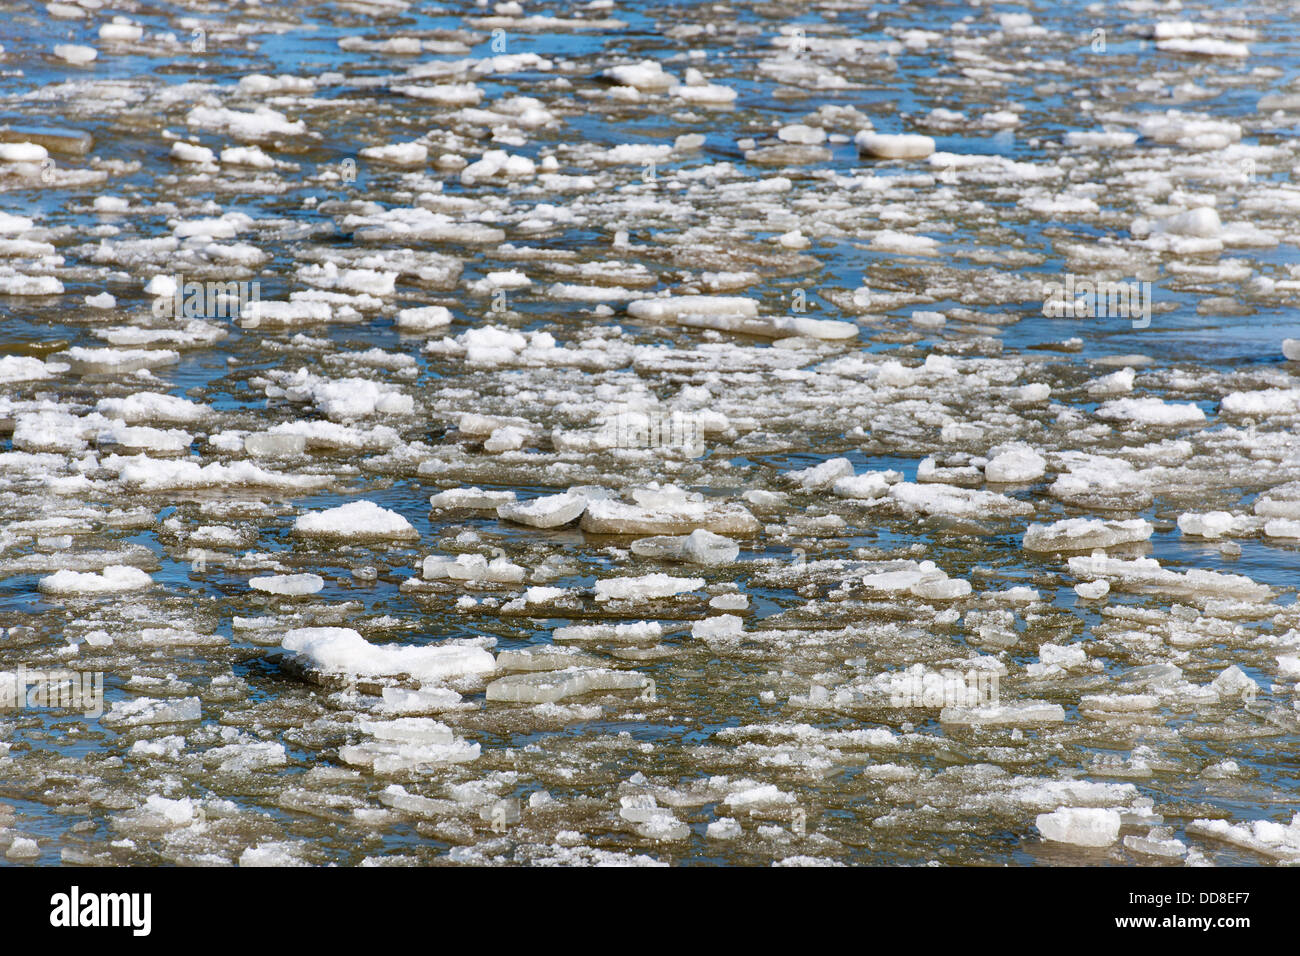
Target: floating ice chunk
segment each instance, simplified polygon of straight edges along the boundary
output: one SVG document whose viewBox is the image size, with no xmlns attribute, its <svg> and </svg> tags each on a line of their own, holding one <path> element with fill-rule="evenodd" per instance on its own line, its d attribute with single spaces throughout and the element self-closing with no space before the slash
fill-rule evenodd
<svg viewBox="0 0 1300 956">
<path fill-rule="evenodd" d="M 1160 704 L 1160 697 L 1154 694 L 1094 694 L 1081 696 L 1080 707 L 1081 712 L 1093 715 L 1116 715 L 1137 713 L 1155 710 Z"/>
<path fill-rule="evenodd" d="M 1155 527 L 1141 518 L 1121 521 L 1106 521 L 1098 519 L 1074 518 L 1058 521 L 1049 525 L 1031 524 L 1024 533 L 1023 546 L 1026 550 L 1038 552 L 1077 550 L 1091 550 L 1150 540 Z"/>
<path fill-rule="evenodd" d="M 1300 863 L 1300 812 L 1293 816 L 1289 827 L 1269 820 L 1258 820 L 1234 825 L 1226 820 L 1196 819 L 1185 826 L 1188 834 L 1214 837 L 1288 863 Z"/>
<path fill-rule="evenodd" d="M 865 130 L 856 134 L 855 141 L 860 153 L 877 158 L 894 159 L 926 158 L 935 152 L 935 141 L 931 137 L 913 134 L 899 135 L 883 134 Z"/>
<path fill-rule="evenodd" d="M 317 593 L 324 588 L 324 579 L 318 575 L 310 573 L 302 574 L 276 575 L 256 577 L 249 580 L 249 586 L 255 590 L 278 595 L 299 596 Z"/>
<path fill-rule="evenodd" d="M 1066 133 L 1065 141 L 1067 145 L 1106 149 L 1117 149 L 1134 145 L 1138 138 L 1137 134 L 1123 131 L 1070 131 Z"/>
<path fill-rule="evenodd" d="M 29 142 L 21 142 L 17 143 L 0 143 L 0 162 L 40 162 L 48 157 L 48 152 L 45 147 Z"/>
<path fill-rule="evenodd" d="M 1074 590 L 1078 596 L 1087 600 L 1099 600 L 1107 595 L 1110 590 L 1110 586 L 1108 582 L 1104 580 L 1098 580 L 1096 581 L 1079 583 L 1074 586 Z"/>
<path fill-rule="evenodd" d="M 681 823 L 669 810 L 659 807 L 653 795 L 645 793 L 635 793 L 622 796 L 620 800 L 620 817 L 637 825 L 637 832 L 646 838 L 665 840 L 685 839 L 690 833 L 689 827 Z"/>
<path fill-rule="evenodd" d="M 761 529 L 760 523 L 747 509 L 737 504 L 714 504 L 710 502 L 681 500 L 666 501 L 657 505 L 637 506 L 606 500 L 590 502 L 582 515 L 581 526 L 584 531 L 595 534 L 641 534 L 660 535 L 687 534 L 698 529 L 704 529 L 719 534 L 752 534 Z"/>
<path fill-rule="evenodd" d="M 1256 515 L 1261 517 L 1300 518 L 1300 499 L 1296 498 L 1296 486 L 1284 486 L 1258 498 L 1253 509 Z"/>
<path fill-rule="evenodd" d="M 418 142 L 406 142 L 382 146 L 361 148 L 359 155 L 363 158 L 383 163 L 400 166 L 417 166 L 426 164 L 428 157 L 428 147 Z"/>
<path fill-rule="evenodd" d="M 23 837 L 15 837 L 10 844 L 5 854 L 7 858 L 18 860 L 34 859 L 40 856 L 39 846 L 34 839 Z"/>
<path fill-rule="evenodd" d="M 497 514 L 501 519 L 543 529 L 563 526 L 577 519 L 588 506 L 589 499 L 583 494 L 570 491 L 561 494 L 539 497 L 523 503 L 505 503 L 497 506 Z"/>
<path fill-rule="evenodd" d="M 178 238 L 194 238 L 225 239 L 235 237 L 247 224 L 234 216 L 224 216 L 217 218 L 203 218 L 178 222 L 172 227 L 173 234 Z M 170 276 L 156 277 L 149 284 L 155 288 L 155 294 L 159 294 L 157 290 L 157 279 L 162 278 L 175 292 L 176 282 Z M 148 286 L 145 291 L 150 291 Z"/>
<path fill-rule="evenodd" d="M 997 493 L 938 483 L 919 484 L 901 482 L 890 487 L 889 494 L 899 505 L 908 510 L 933 515 L 951 515 L 973 517 L 1008 516 L 1032 513 L 1034 509 L 1032 505 Z"/>
<path fill-rule="evenodd" d="M 1105 402 L 1097 408 L 1096 413 L 1099 418 L 1116 421 L 1130 421 L 1145 425 L 1170 426 L 1181 426 L 1204 423 L 1206 419 L 1204 411 L 1194 404 L 1167 403 L 1155 397 L 1118 399 Z"/>
<path fill-rule="evenodd" d="M 392 386 L 362 378 L 349 378 L 335 381 L 311 381 L 301 388 L 311 396 L 319 410 L 333 420 L 344 421 L 372 415 L 406 415 L 412 412 L 414 405 L 413 399 Z"/>
<path fill-rule="evenodd" d="M 808 248 L 811 244 L 809 240 L 803 235 L 801 230 L 796 229 L 783 234 L 777 237 L 777 244 L 785 248 L 792 249 L 803 249 Z"/>
<path fill-rule="evenodd" d="M 563 642 L 574 641 L 608 642 L 618 644 L 646 644 L 655 642 L 662 636 L 663 630 L 662 625 L 657 622 L 640 621 L 622 624 L 573 625 L 557 628 L 552 635 L 554 640 Z"/>
<path fill-rule="evenodd" d="M 53 47 L 54 56 L 74 65 L 84 65 L 94 61 L 98 54 L 95 48 L 83 45 L 71 44 L 60 44 Z"/>
<path fill-rule="evenodd" d="M 154 491 L 182 488 L 200 488 L 250 486 L 302 491 L 322 487 L 331 483 L 332 479 L 326 476 L 298 475 L 286 475 L 267 471 L 247 461 L 239 461 L 226 464 L 215 462 L 202 466 L 196 461 L 171 461 L 151 459 L 141 455 L 131 458 L 111 457 L 103 462 L 106 467 L 117 467 L 123 483 L 143 490 Z"/>
<path fill-rule="evenodd" d="M 1285 358 L 1291 361 L 1300 361 L 1300 339 L 1292 339 L 1288 338 L 1283 340 L 1282 345 L 1282 352 Z"/>
<path fill-rule="evenodd" d="M 833 485 L 837 480 L 853 475 L 853 466 L 849 459 L 840 457 L 830 459 L 817 465 L 799 471 L 787 472 L 782 477 L 797 484 L 806 491 L 824 488 Z"/>
<path fill-rule="evenodd" d="M 638 825 L 635 829 L 639 835 L 647 839 L 662 841 L 675 841 L 687 839 L 690 835 L 691 831 L 690 827 L 680 821 L 671 813 L 665 810 L 660 810 Z"/>
<path fill-rule="evenodd" d="M 895 570 L 866 573 L 862 581 L 863 586 L 870 592 L 891 593 L 899 593 L 908 591 L 924 577 L 926 570 L 913 562 L 909 562 L 911 567 Z"/>
<path fill-rule="evenodd" d="M 207 163 L 215 163 L 216 157 L 212 149 L 183 141 L 176 141 L 171 146 L 170 155 L 175 159 L 182 162 L 206 164 Z"/>
<path fill-rule="evenodd" d="M 682 578 L 659 573 L 640 576 L 630 576 L 597 580 L 595 587 L 597 601 L 620 600 L 652 600 L 666 598 L 696 590 L 703 587 L 706 582 L 701 578 Z"/>
<path fill-rule="evenodd" d="M 253 329 L 264 323 L 275 325 L 290 325 L 329 322 L 334 315 L 329 303 L 324 301 L 298 299 L 291 301 L 257 300 L 247 303 L 241 310 L 241 324 Z"/>
<path fill-rule="evenodd" d="M 1264 533 L 1268 538 L 1300 539 L 1300 520 L 1287 518 L 1274 518 L 1264 523 Z"/>
<path fill-rule="evenodd" d="M 1240 140 L 1243 132 L 1241 126 L 1231 122 L 1169 110 L 1162 114 L 1145 115 L 1138 123 L 1141 135 L 1160 143 L 1175 143 L 1191 148 L 1222 148 Z"/>
<path fill-rule="evenodd" d="M 74 371 L 83 372 L 113 371 L 123 373 L 177 363 L 181 357 L 177 351 L 162 349 L 125 349 L 74 347 L 56 355 L 61 358 L 66 358 L 72 365 Z"/>
<path fill-rule="evenodd" d="M 46 275 L 20 275 L 0 275 L 0 294 L 15 296 L 47 296 L 60 294 L 65 290 L 62 283 L 57 277 Z"/>
<path fill-rule="evenodd" d="M 460 173 L 461 182 L 470 185 L 482 180 L 498 178 L 513 179 L 531 178 L 536 174 L 536 167 L 533 161 L 526 157 L 517 155 L 513 156 L 509 155 L 503 150 L 489 150 L 483 154 L 479 160 L 465 167 Z"/>
<path fill-rule="evenodd" d="M 452 677 L 488 673 L 496 668 L 492 654 L 480 647 L 462 644 L 426 645 L 375 645 L 368 642 L 354 629 L 335 627 L 291 629 L 282 639 L 282 647 L 310 667 L 324 672 L 363 677 L 399 676 L 405 673 L 420 681 L 434 683 Z"/>
<path fill-rule="evenodd" d="M 627 311 L 631 317 L 643 320 L 678 321 L 687 316 L 719 316 L 743 318 L 757 318 L 757 301 L 744 297 L 682 295 L 661 298 L 637 300 L 628 304 Z"/>
<path fill-rule="evenodd" d="M 10 236 L 20 234 L 31 230 L 34 226 L 34 222 L 31 218 L 0 211 L 0 236 Z"/>
<path fill-rule="evenodd" d="M 691 629 L 692 637 L 706 641 L 733 640 L 743 636 L 743 619 L 735 615 L 724 614 L 703 619 L 694 623 Z"/>
<path fill-rule="evenodd" d="M 489 562 L 484 556 L 475 554 L 463 554 L 454 559 L 435 556 L 431 556 L 425 559 L 422 566 L 423 577 L 427 580 L 443 579 L 500 583 L 521 583 L 526 575 L 525 569 L 500 557 Z"/>
<path fill-rule="evenodd" d="M 220 157 L 222 164 L 245 166 L 261 169 L 271 169 L 276 167 L 277 161 L 256 146 L 248 146 L 246 147 L 229 147 L 222 150 Z"/>
<path fill-rule="evenodd" d="M 677 78 L 663 71 L 662 66 L 658 61 L 648 59 L 636 64 L 627 64 L 607 68 L 601 72 L 602 76 L 622 86 L 629 86 L 644 92 L 663 92 L 679 84 Z"/>
<path fill-rule="evenodd" d="M 854 323 L 837 320 L 811 318 L 804 316 L 769 316 L 745 317 L 709 314 L 687 314 L 674 319 L 677 323 L 688 327 L 710 329 L 775 339 L 800 337 L 828 341 L 835 341 L 855 338 L 860 330 Z"/>
<path fill-rule="evenodd" d="M 1135 371 L 1131 366 L 1101 377 L 1088 384 L 1087 389 L 1089 395 L 1097 396 L 1122 394 L 1132 391 L 1136 375 Z"/>
<path fill-rule="evenodd" d="M 1227 699 L 1235 697 L 1252 698 L 1258 693 L 1258 685 L 1236 665 L 1231 665 L 1223 671 L 1211 682 L 1210 687 L 1219 695 L 1220 699 Z"/>
<path fill-rule="evenodd" d="M 375 736 L 375 741 L 339 748 L 339 757 L 344 763 L 369 768 L 379 774 L 392 774 L 434 766 L 469 762 L 478 759 L 481 751 L 480 745 L 456 737 L 446 725 L 428 718 L 408 717 L 385 721 L 359 720 L 362 730 Z"/>
<path fill-rule="evenodd" d="M 316 80 L 312 77 L 302 77 L 282 74 L 274 77 L 260 74 L 251 74 L 241 77 L 238 86 L 240 92 L 246 94 L 287 93 L 295 93 L 310 94 L 316 87 Z"/>
<path fill-rule="evenodd" d="M 267 139 L 277 136 L 297 136 L 307 133 L 306 125 L 301 121 L 289 121 L 284 114 L 265 106 L 260 106 L 250 113 L 221 107 L 196 106 L 186 116 L 186 125 L 226 133 L 238 139 Z"/>
<path fill-rule="evenodd" d="M 1121 823 L 1120 814 L 1114 810 L 1095 808 L 1062 808 L 1052 812 L 1038 815 L 1035 824 L 1045 840 L 1091 847 L 1110 846 L 1118 840 Z"/>
<path fill-rule="evenodd" d="M 692 103 L 710 105 L 723 105 L 733 103 L 738 94 L 736 90 L 719 84 L 709 84 L 695 69 L 688 69 L 686 75 L 687 82 L 674 87 L 670 93 L 675 97 Z"/>
<path fill-rule="evenodd" d="M 869 500 L 879 499 L 888 495 L 890 486 L 902 480 L 902 474 L 896 471 L 869 471 L 861 474 L 848 476 L 837 479 L 832 486 L 833 493 L 839 497 Z"/>
<path fill-rule="evenodd" d="M 600 163 L 613 165 L 624 164 L 643 164 L 655 162 L 667 162 L 672 158 L 673 147 L 666 144 L 622 144 L 600 152 L 593 158 Z"/>
<path fill-rule="evenodd" d="M 1039 664 L 1031 664 L 1027 670 L 1030 676 L 1043 676 L 1086 665 L 1088 660 L 1085 650 L 1080 645 L 1064 645 L 1044 644 L 1039 647 Z"/>
<path fill-rule="evenodd" d="M 1200 597 L 1234 598 L 1246 601 L 1270 601 L 1273 596 L 1272 589 L 1241 575 L 1232 575 L 1198 569 L 1191 569 L 1181 574 L 1161 567 L 1157 560 L 1149 558 L 1126 560 L 1108 557 L 1099 551 L 1090 557 L 1071 557 L 1068 562 L 1069 571 L 1077 577 L 1088 580 L 1104 578 L 1112 582 L 1112 586 Z"/>
<path fill-rule="evenodd" d="M 1223 228 L 1216 210 L 1212 207 L 1205 206 L 1149 223 L 1145 220 L 1136 220 L 1132 230 L 1135 235 L 1151 233 L 1200 238 L 1217 238 L 1221 233 Z"/>
<path fill-rule="evenodd" d="M 163 699 L 143 698 L 115 701 L 107 712 L 102 716 L 101 721 L 105 726 L 143 726 L 198 721 L 201 717 L 201 705 L 198 696 L 178 699 Z"/>
<path fill-rule="evenodd" d="M 971 583 L 963 579 L 949 578 L 944 572 L 937 570 L 926 573 L 909 588 L 909 593 L 924 600 L 953 600 L 971 595 L 972 589 Z"/>
<path fill-rule="evenodd" d="M 282 743 L 271 741 L 257 741 L 248 743 L 236 743 L 210 749 L 203 754 L 204 761 L 210 765 L 215 763 L 219 772 L 228 773 L 246 773 L 256 770 L 274 767 L 284 767 L 287 763 L 287 753 Z"/>
<path fill-rule="evenodd" d="M 433 712 L 457 708 L 462 702 L 461 694 L 446 688 L 422 688 L 415 690 L 393 687 L 385 687 L 382 691 L 382 713 L 413 714 Z"/>
<path fill-rule="evenodd" d="M 1221 400 L 1220 411 L 1225 414 L 1238 416 L 1261 417 L 1272 415 L 1291 415 L 1300 412 L 1300 389 L 1264 389 L 1244 392 L 1234 392 L 1227 395 Z"/>
<path fill-rule="evenodd" d="M 1168 858 L 1180 858 L 1187 855 L 1188 849 L 1185 843 L 1173 837 L 1171 829 L 1164 827 L 1152 827 L 1146 837 L 1131 835 L 1124 837 L 1123 844 L 1128 850 L 1145 855 Z"/>
<path fill-rule="evenodd" d="M 452 107 L 475 106 L 481 101 L 484 95 L 483 91 L 473 83 L 463 84 L 442 84 L 426 85 L 400 84 L 390 87 L 393 91 L 412 98 L 436 102 L 440 105 Z"/>
<path fill-rule="evenodd" d="M 395 324 L 404 331 L 425 331 L 449 325 L 453 319 L 452 313 L 446 308 L 442 306 L 429 306 L 399 310 Z"/>
<path fill-rule="evenodd" d="M 940 715 L 940 722 L 945 724 L 982 726 L 1035 726 L 1063 722 L 1065 716 L 1063 706 L 1044 701 L 1026 700 L 1016 702 L 972 707 L 952 706 L 943 708 Z"/>
<path fill-rule="evenodd" d="M 58 366 L 52 368 L 38 358 L 27 356 L 8 355 L 0 358 L 0 384 L 28 381 L 35 381 L 51 377 L 52 371 L 57 370 Z"/>
<path fill-rule="evenodd" d="M 875 234 L 871 239 L 870 246 L 873 250 L 893 252 L 909 255 L 933 255 L 937 253 L 939 244 L 937 240 L 929 237 L 910 234 L 888 229 Z"/>
<path fill-rule="evenodd" d="M 868 592 L 898 594 L 906 593 L 929 600 L 947 600 L 965 596 L 971 593 L 972 589 L 968 581 L 951 578 L 931 561 L 918 562 L 906 561 L 889 563 L 888 570 L 867 572 L 860 583 Z"/>
<path fill-rule="evenodd" d="M 1178 527 L 1183 535 L 1215 539 L 1244 530 L 1247 525 L 1246 519 L 1223 511 L 1215 511 L 1204 513 L 1185 513 L 1178 518 Z"/>
<path fill-rule="evenodd" d="M 430 508 L 435 511 L 452 509 L 487 510 L 495 511 L 498 507 L 515 502 L 515 491 L 489 491 L 474 487 L 445 490 L 430 497 Z"/>
<path fill-rule="evenodd" d="M 302 856 L 303 849 L 299 844 L 287 841 L 270 841 L 259 843 L 242 851 L 238 859 L 238 866 L 243 867 L 287 867 L 308 865 Z"/>
<path fill-rule="evenodd" d="M 253 433 L 244 437 L 243 446 L 247 454 L 258 457 L 289 457 L 303 454 L 307 444 L 307 436 L 302 434 L 265 432 L 267 433 Z M 295 423 L 285 423 L 292 428 Z M 332 423 L 309 423 L 315 425 Z M 275 426 L 278 430 L 284 426 Z"/>
<path fill-rule="evenodd" d="M 699 527 L 686 536 L 659 536 L 643 538 L 633 542 L 631 546 L 633 553 L 647 557 L 679 561 L 712 566 L 732 563 L 738 558 L 740 547 L 735 541 Z"/>
<path fill-rule="evenodd" d="M 511 675 L 494 681 L 486 687 L 486 700 L 519 703 L 550 703 L 599 691 L 630 690 L 642 690 L 649 686 L 649 679 L 640 673 L 598 668 L 575 667 L 557 671 Z"/>
<path fill-rule="evenodd" d="M 989 482 L 1010 483 L 1021 483 L 1035 480 L 1043 476 L 1046 470 L 1046 460 L 1029 446 L 1022 444 L 1010 444 L 994 450 L 984 468 L 985 477 Z"/>
<path fill-rule="evenodd" d="M 497 665 L 499 669 L 509 672 L 529 672 L 552 671 L 598 663 L 597 659 L 576 648 L 541 645 L 515 650 L 504 650 L 497 655 Z"/>
<path fill-rule="evenodd" d="M 393 271 L 383 271 L 368 269 L 339 269 L 334 262 L 327 262 L 322 265 L 308 265 L 297 269 L 297 275 L 306 282 L 324 289 L 334 289 L 355 294 L 365 294 L 378 297 L 393 295 L 397 273 Z"/>
<path fill-rule="evenodd" d="M 706 831 L 706 838 L 713 840 L 731 840 L 739 838 L 742 834 L 742 830 L 739 824 L 732 818 L 722 817 L 708 824 Z"/>
<path fill-rule="evenodd" d="M 132 42 L 140 40 L 144 32 L 143 27 L 129 22 L 114 22 L 102 24 L 99 29 L 99 36 L 101 40 L 113 41 Z"/>
<path fill-rule="evenodd" d="M 800 123 L 786 125 L 780 128 L 777 134 L 778 138 L 785 142 L 807 145 L 817 145 L 826 141 L 826 131 L 820 127 L 814 127 Z"/>
<path fill-rule="evenodd" d="M 532 436 L 531 430 L 511 425 L 506 425 L 493 430 L 489 436 L 483 443 L 484 452 L 495 453 L 520 449 Z"/>
<path fill-rule="evenodd" d="M 160 429 L 138 426 L 129 426 L 122 422 L 110 422 L 96 433 L 96 441 L 102 447 L 116 445 L 126 448 L 179 453 L 188 449 L 192 443 L 193 437 L 190 433 L 175 429 Z"/>
<path fill-rule="evenodd" d="M 294 522 L 294 533 L 306 536 L 343 539 L 416 539 L 419 535 L 408 520 L 398 513 L 385 509 L 370 501 L 361 500 L 323 511 L 300 515 Z"/>
<path fill-rule="evenodd" d="M 1251 54 L 1247 44 L 1205 37 L 1186 38 L 1182 37 L 1172 37 L 1156 40 L 1156 48 L 1162 51 L 1212 57 L 1246 58 Z"/>
<path fill-rule="evenodd" d="M 108 565 L 100 572 L 78 572 L 65 568 L 39 580 L 38 587 L 44 593 L 71 595 L 87 595 L 117 593 L 145 588 L 153 585 L 153 580 L 149 574 L 136 567 L 121 565 Z"/>
<path fill-rule="evenodd" d="M 1033 25 L 1033 15 L 1026 13 L 1017 12 L 998 14 L 998 20 L 1000 29 L 1006 32 L 1018 32 L 1025 31 Z"/>
<path fill-rule="evenodd" d="M 395 719 L 377 720 L 362 718 L 358 720 L 358 725 L 362 731 L 380 740 L 404 743 L 431 744 L 447 744 L 455 740 L 455 735 L 446 724 L 428 718 L 405 717 Z"/>
<path fill-rule="evenodd" d="M 796 802 L 794 796 L 781 790 L 772 784 L 757 784 L 752 781 L 737 781 L 742 785 L 728 793 L 720 802 L 734 810 L 746 808 L 788 806 Z"/>
</svg>

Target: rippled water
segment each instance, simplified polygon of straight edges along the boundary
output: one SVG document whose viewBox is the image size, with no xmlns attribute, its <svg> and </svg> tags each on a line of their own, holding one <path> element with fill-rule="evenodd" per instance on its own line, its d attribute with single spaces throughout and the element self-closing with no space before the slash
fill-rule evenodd
<svg viewBox="0 0 1300 956">
<path fill-rule="evenodd" d="M 1281 343 L 1297 333 L 1300 73 L 1293 4 L 1239 4 L 693 3 L 473 4 L 0 5 L 0 670 L 102 672 L 106 715 L 11 706 L 0 724 L 0 839 L 10 861 L 93 863 L 1264 863 L 1300 861 L 1296 813 L 1300 612 L 1294 601 L 1300 512 L 1300 387 Z M 1076 279 L 1151 282 L 1151 319 L 1046 317 L 1045 284 Z M 185 323 L 153 311 L 174 279 L 256 283 L 265 308 Z M 430 496 L 468 486 L 534 499 L 578 489 L 587 513 L 551 529 L 522 523 L 488 505 L 431 508 Z M 888 675 L 918 669 L 996 674 L 996 707 L 930 699 L 901 705 Z M 714 565 L 666 560 L 634 542 L 696 527 L 733 539 L 739 555 Z M 362 500 L 401 516 L 414 532 L 366 539 L 364 523 L 321 538 L 299 519 Z M 672 415 L 702 429 L 702 455 L 615 438 L 608 425 Z M 1102 546 L 1025 548 L 1027 528 L 1075 518 L 1101 522 Z M 445 675 L 380 664 L 369 648 L 445 646 Z M 932 136 L 933 155 L 874 159 L 856 134 Z M 599 581 L 669 574 L 668 595 L 608 598 Z M 499 559 L 485 579 L 447 579 L 427 557 Z M 303 596 L 268 594 L 251 579 L 315 574 Z M 1007 451 L 1030 470 L 999 483 L 984 468 Z M 450 324 L 420 329 L 400 311 L 446 307 Z M 656 621 L 637 635 L 557 629 Z M 416 142 L 406 163 L 361 151 Z M 1195 534 L 1205 512 L 1225 512 L 1219 537 Z M 168 414 L 141 392 L 187 399 Z M 328 656 L 355 638 L 361 656 Z M 426 694 L 398 709 L 399 688 Z"/>
</svg>

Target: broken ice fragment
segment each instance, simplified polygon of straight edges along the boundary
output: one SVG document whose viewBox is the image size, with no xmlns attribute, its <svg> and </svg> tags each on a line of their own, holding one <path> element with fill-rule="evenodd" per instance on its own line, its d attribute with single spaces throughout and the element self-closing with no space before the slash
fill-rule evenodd
<svg viewBox="0 0 1300 956">
<path fill-rule="evenodd" d="M 324 586 L 324 580 L 319 575 L 309 573 L 289 575 L 276 575 L 252 578 L 249 582 L 250 588 L 272 594 L 291 596 L 298 596 L 318 593 Z"/>
<path fill-rule="evenodd" d="M 495 680 L 486 687 L 486 700 L 519 703 L 550 703 L 599 691 L 628 690 L 642 690 L 650 686 L 649 679 L 639 673 L 597 668 L 572 667 L 556 671 L 512 675 Z"/>
<path fill-rule="evenodd" d="M 497 507 L 497 513 L 500 518 L 533 527 L 545 529 L 559 527 L 569 523 L 578 518 L 588 506 L 587 496 L 572 492 L 566 492 L 562 494 L 539 497 L 523 503 L 503 503 Z"/>
<path fill-rule="evenodd" d="M 369 501 L 363 500 L 350 503 L 334 508 L 302 515 L 295 520 L 294 533 L 304 536 L 339 539 L 364 540 L 387 539 L 408 540 L 418 538 L 418 534 L 405 517 Z"/>
<path fill-rule="evenodd" d="M 679 561 L 711 566 L 732 563 L 738 558 L 740 548 L 738 544 L 730 539 L 699 527 L 686 536 L 658 536 L 639 539 L 633 542 L 631 546 L 633 553 L 647 557 Z"/>
<path fill-rule="evenodd" d="M 1090 847 L 1110 846 L 1118 839 L 1121 821 L 1119 813 L 1113 810 L 1094 808 L 1062 808 L 1052 812 L 1038 815 L 1036 819 L 1036 826 L 1046 840 Z"/>
<path fill-rule="evenodd" d="M 425 645 L 372 645 L 353 629 L 336 627 L 295 628 L 284 635 L 280 646 L 310 667 L 325 673 L 364 677 L 408 675 L 418 680 L 434 683 L 451 677 L 487 673 L 495 669 L 495 661 L 491 653 L 479 647 L 461 644 Z"/>
</svg>

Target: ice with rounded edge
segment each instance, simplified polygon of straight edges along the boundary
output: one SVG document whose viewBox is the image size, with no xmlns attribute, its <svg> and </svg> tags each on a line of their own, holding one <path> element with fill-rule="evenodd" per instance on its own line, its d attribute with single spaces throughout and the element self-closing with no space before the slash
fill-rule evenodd
<svg viewBox="0 0 1300 956">
<path fill-rule="evenodd" d="M 342 539 L 361 539 L 365 540 L 384 539 L 409 540 L 418 538 L 418 533 L 405 517 L 367 500 L 360 500 L 322 511 L 300 515 L 295 521 L 293 528 L 295 533 L 303 536 Z"/>
<path fill-rule="evenodd" d="M 423 682 L 438 683 L 449 678 L 489 673 L 495 669 L 495 660 L 491 653 L 481 647 L 465 644 L 420 645 L 371 644 L 354 629 L 337 627 L 314 627 L 289 630 L 282 639 L 281 647 L 311 668 L 324 672 L 359 677 L 396 677 L 404 674 Z"/>
</svg>

